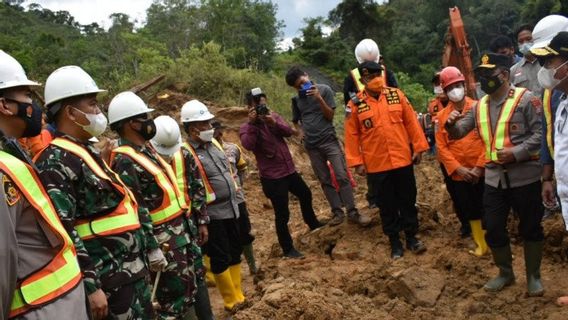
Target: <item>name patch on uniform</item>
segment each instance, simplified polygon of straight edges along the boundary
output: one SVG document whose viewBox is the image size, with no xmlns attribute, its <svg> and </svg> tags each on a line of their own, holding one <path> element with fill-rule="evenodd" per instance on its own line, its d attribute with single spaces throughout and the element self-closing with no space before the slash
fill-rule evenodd
<svg viewBox="0 0 568 320">
<path fill-rule="evenodd" d="M 362 113 L 370 110 L 370 109 L 369 105 L 365 104 L 361 104 L 358 108 L 358 110 L 357 108 L 358 113 Z"/>
<path fill-rule="evenodd" d="M 371 128 L 373 128 L 373 123 L 371 118 L 367 119 L 366 118 L 363 122 L 364 127 L 368 129 Z"/>
<path fill-rule="evenodd" d="M 18 202 L 20 198 L 20 194 L 18 190 L 16 189 L 14 183 L 7 177 L 9 176 L 4 175 L 2 181 L 3 179 L 3 184 L 6 201 L 6 202 L 8 206 L 12 206 Z"/>
<path fill-rule="evenodd" d="M 387 105 L 388 104 L 400 104 L 400 99 L 397 91 L 395 90 L 389 90 L 386 94 Z"/>
</svg>

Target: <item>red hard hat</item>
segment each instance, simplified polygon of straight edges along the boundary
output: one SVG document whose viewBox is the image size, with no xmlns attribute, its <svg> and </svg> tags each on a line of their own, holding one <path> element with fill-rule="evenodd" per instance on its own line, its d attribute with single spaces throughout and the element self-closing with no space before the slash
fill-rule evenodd
<svg viewBox="0 0 568 320">
<path fill-rule="evenodd" d="M 443 89 L 455 83 L 459 82 L 463 82 L 465 81 L 465 77 L 464 76 L 458 68 L 451 66 L 444 68 L 440 73 L 440 84 L 442 88 Z"/>
</svg>

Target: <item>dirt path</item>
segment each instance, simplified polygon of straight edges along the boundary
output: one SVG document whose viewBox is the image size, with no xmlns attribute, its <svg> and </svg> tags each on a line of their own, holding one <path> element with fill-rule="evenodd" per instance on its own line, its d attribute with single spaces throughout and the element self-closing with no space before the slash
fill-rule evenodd
<svg viewBox="0 0 568 320">
<path fill-rule="evenodd" d="M 328 319 L 527 319 L 568 320 L 568 308 L 559 308 L 553 303 L 558 295 L 568 294 L 567 247 L 563 223 L 559 214 L 545 221 L 546 244 L 542 272 L 545 294 L 542 298 L 526 298 L 524 264 L 521 242 L 513 235 L 514 268 L 517 278 L 517 283 L 498 294 L 485 293 L 481 286 L 498 271 L 489 257 L 479 259 L 467 254 L 468 249 L 473 245 L 471 239 L 462 240 L 459 236 L 459 226 L 445 189 L 437 162 L 431 157 L 415 168 L 418 185 L 418 203 L 420 219 L 420 236 L 429 248 L 425 255 L 415 256 L 407 252 L 403 258 L 394 262 L 390 259 L 388 241 L 382 233 L 377 210 L 368 210 L 364 195 L 366 189 L 364 180 L 359 177 L 356 199 L 361 212 L 373 217 L 373 225 L 367 228 L 361 228 L 346 222 L 336 227 L 326 226 L 311 233 L 302 221 L 297 200 L 291 197 L 291 217 L 289 225 L 297 248 L 307 256 L 302 260 L 282 260 L 275 232 L 272 210 L 261 189 L 253 155 L 247 154 L 250 166 L 245 186 L 247 202 L 256 239 L 254 243 L 257 258 L 263 271 L 262 278 L 255 286 L 243 260 L 244 286 L 249 306 L 233 315 L 234 319 L 244 320 L 283 319 L 319 320 Z M 309 165 L 309 161 L 298 141 L 292 138 L 289 142 L 297 167 L 313 192 L 315 213 L 322 219 L 331 216 L 328 205 Z M 213 107 L 214 112 L 229 127 L 226 139 L 238 143 L 238 126 L 245 121 L 246 111 L 242 108 L 225 108 L 217 110 Z M 227 316 L 222 309 L 222 301 L 216 289 L 210 291 L 216 315 L 222 320 Z M 515 230 L 512 220 L 509 230 Z"/>
</svg>

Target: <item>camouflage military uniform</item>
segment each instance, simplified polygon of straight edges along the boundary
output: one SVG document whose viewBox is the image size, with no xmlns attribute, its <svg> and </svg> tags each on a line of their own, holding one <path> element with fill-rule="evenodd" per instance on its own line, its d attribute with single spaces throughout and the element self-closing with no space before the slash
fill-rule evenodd
<svg viewBox="0 0 568 320">
<path fill-rule="evenodd" d="M 191 232 L 193 222 L 185 214 L 154 227 L 154 233 L 161 244 L 168 243 L 170 249 L 165 256 L 169 262 L 166 270 L 162 273 L 156 295 L 157 299 L 161 306 L 159 313 L 160 318 L 165 318 L 169 316 L 180 317 L 186 313 L 193 302 L 196 290 L 194 263 L 194 252 L 192 248 L 195 242 Z M 152 211 L 161 206 L 164 195 L 161 189 L 155 180 L 153 175 L 127 155 L 117 153 L 113 159 L 112 166 L 134 193 L 140 206 Z M 140 148 L 121 138 L 118 145 L 128 145 L 152 160 L 155 164 L 160 165 L 154 152 L 146 147 Z M 204 202 L 203 198 L 196 197 L 192 199 L 193 206 L 200 208 L 199 204 Z"/>
<path fill-rule="evenodd" d="M 144 257 L 145 250 L 149 247 L 156 247 L 157 243 L 152 243 L 152 237 L 145 237 L 142 228 L 115 235 L 82 240 L 74 228 L 77 219 L 92 219 L 113 211 L 119 204 L 123 197 L 111 183 L 99 178 L 95 174 L 81 158 L 57 146 L 52 144 L 43 150 L 36 161 L 39 171 L 39 176 L 64 226 L 69 233 L 75 245 L 79 262 L 84 276 L 84 281 L 87 294 L 91 294 L 101 288 L 108 296 L 110 318 L 119 319 L 152 319 L 154 314 L 150 299 L 148 271 Z M 107 173 L 111 179 L 117 179 L 103 163 L 98 152 L 90 143 L 84 144 L 69 136 L 61 136 L 84 147 Z M 138 290 L 126 290 L 118 297 L 112 293 L 131 286 L 138 288 Z"/>
</svg>

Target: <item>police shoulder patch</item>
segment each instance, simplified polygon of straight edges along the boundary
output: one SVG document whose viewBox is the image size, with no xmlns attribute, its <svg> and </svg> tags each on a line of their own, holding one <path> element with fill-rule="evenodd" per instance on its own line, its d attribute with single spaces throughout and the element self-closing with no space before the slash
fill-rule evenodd
<svg viewBox="0 0 568 320">
<path fill-rule="evenodd" d="M 4 175 L 2 179 L 6 202 L 8 206 L 12 206 L 16 204 L 20 199 L 21 196 L 20 193 L 15 186 L 15 185 L 11 179 L 6 175 Z"/>
<path fill-rule="evenodd" d="M 531 106 L 532 105 L 535 109 L 536 113 L 540 115 L 542 113 L 542 109 L 543 107 L 542 102 L 538 97 L 534 96 L 530 99 Z"/>
</svg>

